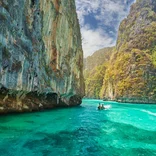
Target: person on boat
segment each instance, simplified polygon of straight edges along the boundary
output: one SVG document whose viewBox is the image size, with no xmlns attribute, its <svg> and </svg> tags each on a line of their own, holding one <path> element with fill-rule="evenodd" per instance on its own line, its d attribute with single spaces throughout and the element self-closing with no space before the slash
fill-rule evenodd
<svg viewBox="0 0 156 156">
<path fill-rule="evenodd" d="M 98 110 L 102 110 L 100 109 L 102 108 L 100 103 L 99 102 Z"/>
<path fill-rule="evenodd" d="M 102 110 L 105 109 L 104 104 L 102 104 L 101 108 Z"/>
</svg>

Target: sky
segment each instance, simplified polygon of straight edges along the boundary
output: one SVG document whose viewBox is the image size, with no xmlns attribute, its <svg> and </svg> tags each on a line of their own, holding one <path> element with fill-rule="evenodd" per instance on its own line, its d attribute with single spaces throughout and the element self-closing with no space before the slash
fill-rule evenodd
<svg viewBox="0 0 156 156">
<path fill-rule="evenodd" d="M 135 0 L 76 0 L 76 4 L 77 12 L 81 29 L 82 39 L 82 44 L 84 53 L 84 57 L 90 56 L 91 55 L 96 51 L 105 47 L 108 47 L 113 46 L 116 44 L 117 34 L 120 22 L 127 16 L 129 12 L 130 6 Z"/>
</svg>

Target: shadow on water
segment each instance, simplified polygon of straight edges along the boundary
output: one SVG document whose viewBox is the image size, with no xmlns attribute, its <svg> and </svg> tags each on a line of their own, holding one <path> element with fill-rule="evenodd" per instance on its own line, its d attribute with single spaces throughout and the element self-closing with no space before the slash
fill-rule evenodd
<svg viewBox="0 0 156 156">
<path fill-rule="evenodd" d="M 105 142 L 108 136 L 107 132 L 105 134 L 101 132 L 101 129 L 97 128 L 92 133 L 92 129 L 88 129 L 87 127 L 81 127 L 73 131 L 62 131 L 58 133 L 53 134 L 41 133 L 36 133 L 36 136 L 40 136 L 44 138 L 37 140 L 30 140 L 26 142 L 23 146 L 24 148 L 28 148 L 29 150 L 33 150 L 37 151 L 41 148 L 44 155 L 46 151 L 46 154 L 53 154 L 54 151 L 61 150 L 71 155 L 76 154 L 76 149 L 79 149 L 77 153 L 79 155 L 97 155 L 95 154 L 110 155 L 115 156 L 120 155 L 122 150 L 124 155 L 129 155 L 129 151 L 132 155 L 141 154 L 147 155 L 156 152 L 156 148 L 155 150 L 146 149 L 145 147 L 133 148 L 129 147 L 124 149 L 124 148 L 115 147 L 112 143 L 108 144 Z M 143 142 L 149 145 L 154 138 L 152 136 L 156 136 L 156 132 L 152 132 L 144 130 L 141 130 L 137 128 L 130 125 L 120 124 L 119 123 L 118 128 L 119 130 L 114 132 L 113 136 L 116 136 L 116 139 L 124 139 L 128 141 L 132 141 L 133 140 L 137 142 Z M 112 122 L 111 121 L 110 125 L 117 126 L 117 124 Z M 98 137 L 101 137 L 101 140 L 97 140 L 97 135 L 99 135 Z M 156 138 L 152 143 L 156 144 Z M 49 150 L 45 150 L 47 148 L 45 147 L 50 147 Z M 107 125 L 109 121 L 108 120 L 105 124 Z M 143 134 L 141 136 L 137 135 L 139 134 Z M 122 133 L 120 132 L 118 131 L 122 131 Z M 108 141 L 112 141 L 114 140 L 110 140 Z"/>
<path fill-rule="evenodd" d="M 151 144 L 151 143 L 156 145 L 156 138 L 152 137 L 155 136 L 156 136 L 156 131 L 151 131 L 138 128 L 132 125 L 128 124 L 119 123 L 110 121 L 104 120 L 105 124 L 103 124 L 102 129 L 105 133 L 106 131 L 106 135 L 112 135 L 118 139 L 120 139 L 132 141 L 141 142 L 147 144 Z M 115 128 L 113 132 L 111 134 L 109 131 L 112 127 Z"/>
<path fill-rule="evenodd" d="M 24 140 L 24 138 L 20 138 L 19 140 L 13 140 L 9 142 L 13 146 L 8 147 L 8 151 L 14 151 L 14 149 L 17 145 L 26 152 L 42 155 L 46 156 L 57 155 L 64 156 L 68 155 L 72 155 L 83 156 L 81 155 L 90 156 L 100 155 L 105 156 L 119 156 L 122 152 L 122 156 L 150 155 L 154 156 L 156 153 L 156 145 L 154 149 L 148 148 L 148 145 L 156 144 L 156 139 L 152 136 L 156 136 L 156 132 L 152 132 L 147 130 L 143 130 L 131 125 L 117 123 L 103 119 L 101 127 L 96 127 L 92 126 L 88 127 L 87 125 L 80 126 L 74 130 L 64 130 L 57 133 L 52 133 L 38 132 L 29 137 L 22 144 L 20 140 Z M 141 143 L 141 145 L 136 146 L 133 144 Z M 112 127 L 115 128 L 111 133 L 110 131 Z M 2 147 L 2 152 L 0 149 L 0 155 L 4 150 Z M 152 144 L 150 143 L 152 139 Z M 114 144 L 114 140 L 116 141 Z"/>
<path fill-rule="evenodd" d="M 6 117 L 0 117 L 0 124 L 6 123 L 10 121 L 10 119 Z"/>
<path fill-rule="evenodd" d="M 30 113 L 19 116 L 17 118 L 23 117 L 23 119 L 18 121 L 23 124 L 23 127 L 16 125 L 11 128 L 0 124 L 0 133 L 10 133 L 16 136 L 16 138 L 6 139 L 0 142 L 0 156 L 13 156 L 21 154 L 21 155 L 38 156 L 94 156 L 135 156 L 139 155 L 148 156 L 152 156 L 156 155 L 156 131 L 152 131 L 138 128 L 133 125 L 111 121 L 109 115 L 111 113 L 116 113 L 117 108 L 121 109 L 121 117 L 126 109 L 121 108 L 141 108 L 135 105 L 129 106 L 107 103 L 112 106 L 111 110 L 106 110 L 98 111 L 97 108 L 98 103 L 93 101 L 92 104 L 88 103 L 85 103 L 77 107 L 57 109 L 45 111 L 44 112 L 32 113 L 30 118 Z M 4 123 L 11 121 L 12 116 L 5 118 Z M 0 121 L 4 121 L 1 117 Z M 118 114 L 120 115 L 120 111 Z"/>
</svg>

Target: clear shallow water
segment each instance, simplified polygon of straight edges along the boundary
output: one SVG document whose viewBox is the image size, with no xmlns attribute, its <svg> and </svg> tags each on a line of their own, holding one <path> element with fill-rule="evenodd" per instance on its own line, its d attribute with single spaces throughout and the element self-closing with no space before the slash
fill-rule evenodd
<svg viewBox="0 0 156 156">
<path fill-rule="evenodd" d="M 64 109 L 59 109 L 43 112 L 16 115 L 0 116 L 0 156 L 156 156 L 156 105 L 145 105 L 123 104 L 118 104 L 114 102 L 106 102 L 107 110 L 98 111 L 96 108 L 100 100 L 83 100 L 83 104 L 79 107 Z"/>
</svg>

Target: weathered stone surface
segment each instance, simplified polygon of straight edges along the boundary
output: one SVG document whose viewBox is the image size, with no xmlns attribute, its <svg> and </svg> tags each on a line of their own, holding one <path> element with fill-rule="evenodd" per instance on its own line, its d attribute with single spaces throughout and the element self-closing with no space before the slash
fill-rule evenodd
<svg viewBox="0 0 156 156">
<path fill-rule="evenodd" d="M 0 87 L 2 88 L 0 94 L 0 105 L 7 113 L 8 107 L 12 111 L 32 110 L 37 110 L 40 103 L 46 108 L 53 107 L 58 103 L 58 105 L 75 105 L 80 104 L 81 100 L 76 101 L 70 100 L 74 97 L 82 98 L 84 94 L 83 70 L 83 54 L 82 50 L 80 30 L 76 13 L 75 4 L 74 0 L 19 0 L 21 1 L 13 0 L 1 0 L 0 3 L 0 73 Z M 49 102 L 47 98 L 47 105 L 40 97 L 44 94 L 52 98 Z M 56 94 L 59 98 L 59 104 L 53 96 Z M 29 101 L 34 104 L 29 105 Z M 49 94 L 53 95 L 49 96 Z"/>
</svg>

